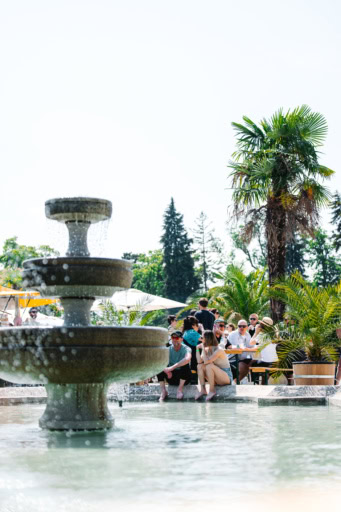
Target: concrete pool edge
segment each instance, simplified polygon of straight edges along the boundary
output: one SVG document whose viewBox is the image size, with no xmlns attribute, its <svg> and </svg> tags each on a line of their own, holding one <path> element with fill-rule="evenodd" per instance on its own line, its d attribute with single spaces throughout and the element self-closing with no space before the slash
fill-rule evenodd
<svg viewBox="0 0 341 512">
<path fill-rule="evenodd" d="M 241 386 L 231 386 L 217 387 L 217 394 L 212 401 L 220 403 L 229 403 L 233 402 L 242 403 L 254 403 L 261 406 L 280 405 L 332 405 L 341 407 L 341 386 L 277 386 L 273 385 L 265 386 L 239 385 Z M 46 404 L 46 392 L 44 387 L 40 386 L 32 387 L 16 387 L 0 388 L 0 405 L 5 406 L 29 403 Z M 110 386 L 107 397 L 109 402 L 116 402 L 120 400 L 132 402 L 158 402 L 160 394 L 160 387 L 157 383 L 142 386 L 130 385 L 129 390 L 124 397 L 118 396 L 119 391 L 116 385 Z M 184 401 L 193 401 L 197 390 L 196 386 L 190 385 L 185 388 Z M 176 387 L 170 385 L 168 389 L 169 395 L 168 402 L 176 402 Z"/>
</svg>

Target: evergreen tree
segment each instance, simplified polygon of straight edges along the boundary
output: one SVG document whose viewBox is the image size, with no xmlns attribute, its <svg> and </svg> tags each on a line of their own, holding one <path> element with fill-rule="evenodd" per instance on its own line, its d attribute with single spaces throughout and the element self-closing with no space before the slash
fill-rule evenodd
<svg viewBox="0 0 341 512">
<path fill-rule="evenodd" d="M 173 198 L 172 198 L 169 206 L 166 210 L 164 215 L 163 234 L 161 238 L 161 243 L 163 248 L 165 287 L 165 291 L 167 298 L 184 302 L 190 294 L 197 289 L 199 284 L 194 267 L 193 251 L 191 247 L 192 241 L 188 236 L 183 223 L 183 215 L 176 211 Z"/>
<path fill-rule="evenodd" d="M 332 239 L 335 247 L 336 251 L 339 251 L 341 247 L 341 196 L 337 191 L 333 196 L 333 200 L 331 204 L 332 214 L 332 222 L 335 227 L 335 231 L 333 231 Z"/>
<path fill-rule="evenodd" d="M 223 247 L 221 241 L 215 236 L 213 227 L 211 227 L 212 223 L 208 222 L 208 218 L 204 212 L 201 212 L 195 222 L 197 227 L 192 230 L 194 237 L 194 244 L 196 252 L 198 258 L 199 268 L 197 268 L 197 274 L 200 280 L 200 283 L 206 293 L 208 289 L 208 280 L 214 282 L 214 273 L 218 271 L 223 262 Z"/>
<path fill-rule="evenodd" d="M 287 242 L 286 255 L 286 265 L 285 269 L 286 271 L 286 275 L 291 275 L 298 270 L 302 276 L 306 278 L 305 267 L 307 263 L 306 253 L 308 242 L 306 238 L 300 236 L 295 233 L 292 239 Z"/>
<path fill-rule="evenodd" d="M 325 287 L 326 286 L 336 284 L 341 278 L 341 261 L 335 256 L 333 244 L 328 241 L 328 235 L 324 230 L 320 229 L 316 233 L 315 238 L 309 241 L 309 246 L 308 251 L 310 255 L 310 259 L 309 263 L 316 269 L 314 276 L 314 284 Z"/>
</svg>

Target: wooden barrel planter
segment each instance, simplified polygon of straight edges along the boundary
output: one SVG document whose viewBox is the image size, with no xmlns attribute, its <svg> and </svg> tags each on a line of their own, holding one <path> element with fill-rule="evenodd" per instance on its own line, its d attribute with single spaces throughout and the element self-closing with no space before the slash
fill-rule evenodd
<svg viewBox="0 0 341 512">
<path fill-rule="evenodd" d="M 334 362 L 297 362 L 293 364 L 294 376 L 294 385 L 304 385 L 308 386 L 315 385 L 334 385 L 335 375 L 335 366 L 336 366 Z"/>
</svg>

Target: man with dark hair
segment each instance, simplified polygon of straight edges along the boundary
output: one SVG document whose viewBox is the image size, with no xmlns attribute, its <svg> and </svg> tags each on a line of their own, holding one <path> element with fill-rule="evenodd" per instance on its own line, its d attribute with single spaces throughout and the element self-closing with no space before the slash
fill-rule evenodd
<svg viewBox="0 0 341 512">
<path fill-rule="evenodd" d="M 176 327 L 177 320 L 176 319 L 176 315 L 169 315 L 167 321 L 168 319 L 168 332 L 170 336 L 175 330 L 177 330 Z"/>
<path fill-rule="evenodd" d="M 38 311 L 36 307 L 32 307 L 29 311 L 29 318 L 26 319 L 25 324 L 27 325 L 34 326 L 38 326 L 40 325 L 38 321 L 37 322 L 37 317 Z"/>
<path fill-rule="evenodd" d="M 160 402 L 166 399 L 168 395 L 166 388 L 166 381 L 171 385 L 177 385 L 178 387 L 176 398 L 180 401 L 184 396 L 183 391 L 184 385 L 190 382 L 192 375 L 190 367 L 192 352 L 190 348 L 183 344 L 183 335 L 181 331 L 174 331 L 171 335 L 172 344 L 169 349 L 169 362 L 167 367 L 159 374 L 157 376 L 161 389 Z"/>
<path fill-rule="evenodd" d="M 213 330 L 214 323 L 215 319 L 215 317 L 213 313 L 207 309 L 208 305 L 208 300 L 205 298 L 201 298 L 198 303 L 199 309 L 200 310 L 195 313 L 195 316 L 198 320 L 203 326 L 205 330 Z"/>
</svg>

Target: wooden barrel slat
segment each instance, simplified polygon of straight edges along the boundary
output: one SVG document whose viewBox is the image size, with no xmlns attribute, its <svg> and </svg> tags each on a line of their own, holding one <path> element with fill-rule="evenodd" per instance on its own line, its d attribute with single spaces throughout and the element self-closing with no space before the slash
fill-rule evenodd
<svg viewBox="0 0 341 512">
<path fill-rule="evenodd" d="M 334 385 L 335 363 L 293 363 L 294 373 L 294 379 L 295 385 Z M 311 376 L 315 376 L 314 378 Z"/>
</svg>

